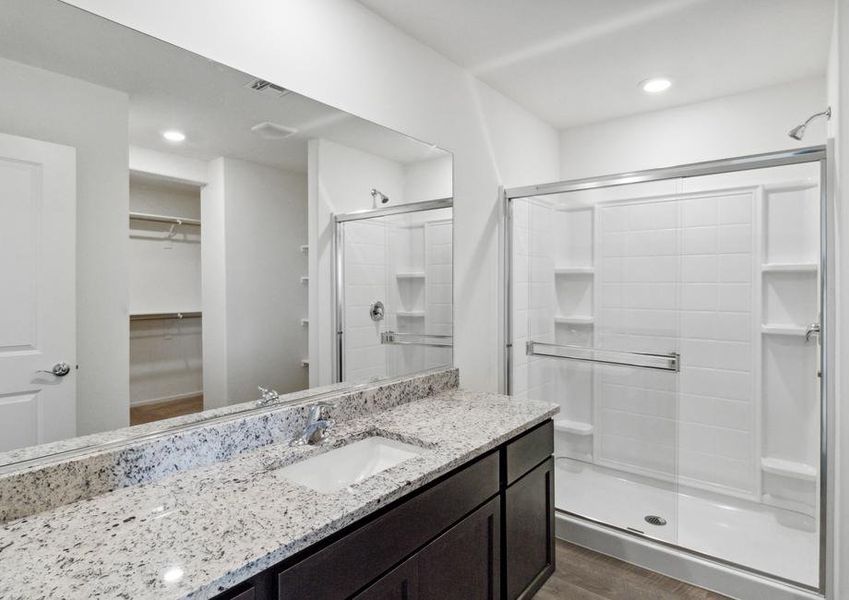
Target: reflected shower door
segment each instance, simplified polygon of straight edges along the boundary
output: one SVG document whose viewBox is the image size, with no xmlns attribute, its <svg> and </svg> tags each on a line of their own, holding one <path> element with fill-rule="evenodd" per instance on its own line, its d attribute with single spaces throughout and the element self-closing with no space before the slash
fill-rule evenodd
<svg viewBox="0 0 849 600">
<path fill-rule="evenodd" d="M 513 394 L 556 402 L 562 409 L 555 419 L 556 507 L 560 510 L 670 543 L 677 543 L 678 372 L 681 294 L 681 235 L 684 215 L 677 195 L 681 182 L 673 180 L 513 200 Z"/>
<path fill-rule="evenodd" d="M 342 321 L 342 351 L 341 372 L 343 381 L 361 381 L 376 377 L 399 376 L 452 365 L 453 267 L 453 225 L 451 208 L 440 208 L 340 222 L 340 234 L 336 244 L 341 244 L 341 293 L 339 298 Z"/>
</svg>

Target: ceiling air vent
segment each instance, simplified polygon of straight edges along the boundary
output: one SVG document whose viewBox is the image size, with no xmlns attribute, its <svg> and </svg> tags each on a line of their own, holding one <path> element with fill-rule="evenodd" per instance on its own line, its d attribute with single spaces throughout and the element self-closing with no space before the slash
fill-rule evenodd
<svg viewBox="0 0 849 600">
<path fill-rule="evenodd" d="M 273 140 L 280 140 L 297 133 L 297 129 L 270 122 L 263 122 L 251 127 L 251 131 L 264 139 Z"/>
<path fill-rule="evenodd" d="M 287 89 L 262 79 L 255 79 L 244 86 L 257 92 L 275 97 L 282 97 L 291 92 Z"/>
</svg>

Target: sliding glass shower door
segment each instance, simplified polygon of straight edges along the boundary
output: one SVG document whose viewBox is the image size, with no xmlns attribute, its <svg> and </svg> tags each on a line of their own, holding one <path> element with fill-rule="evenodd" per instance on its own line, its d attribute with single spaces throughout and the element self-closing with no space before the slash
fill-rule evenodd
<svg viewBox="0 0 849 600">
<path fill-rule="evenodd" d="M 340 381 L 360 381 L 376 377 L 398 376 L 452 365 L 453 270 L 452 265 L 453 219 L 449 200 L 414 204 L 338 216 L 336 225 L 338 352 Z"/>
<path fill-rule="evenodd" d="M 673 170 L 658 180 L 649 172 L 644 183 L 567 182 L 542 195 L 537 188 L 510 197 L 510 393 L 522 397 L 557 402 L 562 410 L 555 419 L 556 509 L 563 514 L 586 519 L 810 588 L 820 588 L 822 547 L 821 394 L 821 155 L 795 165 L 767 161 L 741 171 L 733 160 L 710 168 Z"/>
</svg>

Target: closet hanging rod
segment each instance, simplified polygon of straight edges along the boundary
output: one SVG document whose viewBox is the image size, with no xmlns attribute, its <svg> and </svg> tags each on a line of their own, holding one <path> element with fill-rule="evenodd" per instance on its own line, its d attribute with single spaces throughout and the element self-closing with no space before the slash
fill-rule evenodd
<svg viewBox="0 0 849 600">
<path fill-rule="evenodd" d="M 202 222 L 198 219 L 180 217 L 134 212 L 130 212 L 129 215 L 130 220 L 140 220 L 153 222 L 170 223 L 181 225 L 187 225 L 200 226 Z"/>
<path fill-rule="evenodd" d="M 163 313 L 139 313 L 130 315 L 130 321 L 157 320 L 177 319 L 178 320 L 194 318 L 202 318 L 202 312 L 198 311 L 196 312 L 185 312 Z"/>
</svg>

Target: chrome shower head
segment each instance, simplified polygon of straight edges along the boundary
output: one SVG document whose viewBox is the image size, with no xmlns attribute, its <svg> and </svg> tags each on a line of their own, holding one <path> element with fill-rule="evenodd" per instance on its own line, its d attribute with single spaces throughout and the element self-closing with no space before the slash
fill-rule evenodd
<svg viewBox="0 0 849 600">
<path fill-rule="evenodd" d="M 389 197 L 384 194 L 376 189 L 371 189 L 371 195 L 373 199 L 375 207 L 379 204 L 387 204 L 389 201 Z"/>
<path fill-rule="evenodd" d="M 806 128 L 810 122 L 819 117 L 824 116 L 828 120 L 831 116 L 831 109 L 829 106 L 825 111 L 815 114 L 810 117 L 803 123 L 795 127 L 788 132 L 788 135 L 792 138 L 798 140 L 802 140 L 805 134 Z"/>
</svg>

